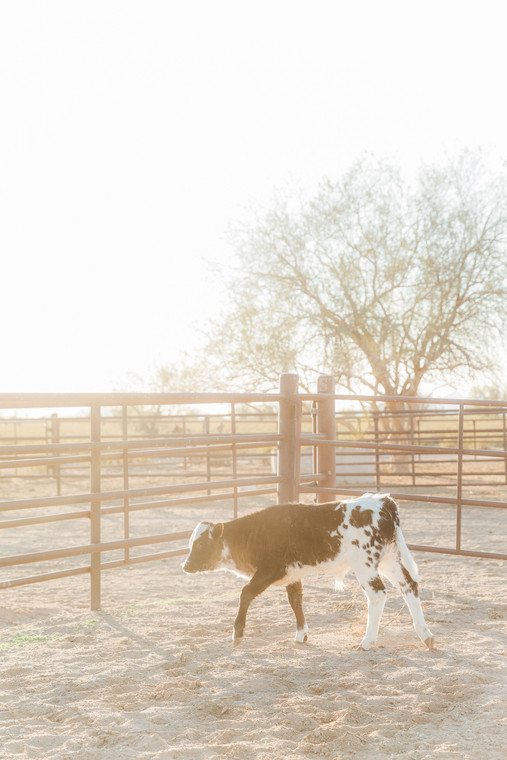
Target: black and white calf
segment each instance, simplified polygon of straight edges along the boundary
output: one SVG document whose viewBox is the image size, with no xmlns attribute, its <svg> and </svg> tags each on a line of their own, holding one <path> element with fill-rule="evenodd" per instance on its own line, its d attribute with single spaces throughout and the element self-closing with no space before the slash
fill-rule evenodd
<svg viewBox="0 0 507 760">
<path fill-rule="evenodd" d="M 295 614 L 297 627 L 295 641 L 302 643 L 307 640 L 308 630 L 302 606 L 303 593 L 301 579 L 308 574 L 323 573 L 332 575 L 340 585 L 349 569 L 353 570 L 368 600 L 368 618 L 366 632 L 360 646 L 367 651 L 376 640 L 387 593 L 380 573 L 400 590 L 411 614 L 416 632 L 429 649 L 434 648 L 434 638 L 425 621 L 419 597 L 417 567 L 408 549 L 401 529 L 397 505 L 389 495 L 367 493 L 357 499 L 316 505 L 296 504 L 276 505 L 225 523 L 200 522 L 194 530 L 189 543 L 189 554 L 182 567 L 188 573 L 227 570 L 250 580 L 241 591 L 239 610 L 234 624 L 233 639 L 236 644 L 243 636 L 248 608 L 252 600 L 271 585 L 285 585 L 289 602 Z"/>
</svg>

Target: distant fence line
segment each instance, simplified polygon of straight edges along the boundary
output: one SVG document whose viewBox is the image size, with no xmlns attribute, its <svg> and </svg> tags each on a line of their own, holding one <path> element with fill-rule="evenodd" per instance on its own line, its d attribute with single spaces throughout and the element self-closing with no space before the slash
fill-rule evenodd
<svg viewBox="0 0 507 760">
<path fill-rule="evenodd" d="M 357 478 L 378 490 L 389 477 L 391 456 L 379 456 L 381 448 L 352 447 L 347 445 L 347 439 L 376 444 L 395 442 L 420 446 L 436 446 L 440 450 L 434 454 L 410 452 L 411 486 L 428 485 L 429 478 L 436 478 L 442 486 L 451 473 L 441 468 L 428 469 L 430 465 L 441 465 L 449 462 L 449 452 L 445 449 L 457 438 L 451 422 L 456 419 L 456 409 L 433 409 L 394 411 L 336 411 L 336 440 L 345 442 L 336 455 L 336 482 L 343 484 Z M 53 412 L 49 417 L 16 418 L 0 417 L 0 445 L 11 445 L 14 458 L 0 458 L 0 480 L 15 477 L 30 480 L 52 479 L 60 495 L 62 479 L 77 479 L 85 477 L 89 461 L 86 456 L 62 459 L 60 455 L 52 459 L 34 454 L 31 466 L 26 462 L 16 460 L 22 445 L 38 443 L 53 444 L 85 442 L 89 440 L 89 417 L 61 416 Z M 142 440 L 159 439 L 167 440 L 200 432 L 204 435 L 221 434 L 232 428 L 231 414 L 226 411 L 214 413 L 129 413 L 126 425 L 122 414 L 102 414 L 102 432 L 106 428 L 108 441 L 113 441 L 131 437 Z M 507 449 L 507 411 L 493 406 L 485 409 L 475 407 L 464 410 L 463 445 L 465 449 Z M 135 463 L 131 460 L 131 472 L 135 470 L 136 478 L 152 478 L 195 477 L 195 468 L 189 469 L 189 458 L 183 453 L 183 465 L 160 452 L 157 460 L 143 456 L 141 451 Z M 235 412 L 235 425 L 244 431 L 252 426 L 276 433 L 278 412 L 263 411 Z M 272 451 L 266 450 L 252 451 L 236 447 L 237 460 L 257 461 L 260 472 L 272 466 Z M 215 447 L 214 452 L 193 450 L 193 456 L 201 454 L 202 475 L 211 478 L 211 461 L 220 456 Z M 115 477 L 114 463 L 118 459 L 114 453 L 103 453 L 102 478 Z M 502 470 L 493 467 L 490 485 L 507 484 L 507 459 Z M 301 470 L 306 473 L 313 471 L 312 451 L 308 447 L 302 450 Z M 312 431 L 312 408 L 308 404 L 308 413 L 302 417 L 302 427 L 307 433 Z M 402 416 L 405 426 L 403 430 L 392 429 L 391 421 Z M 495 453 L 487 457 L 481 455 L 481 464 L 498 462 Z M 224 447 L 222 458 L 231 462 L 231 451 Z M 478 475 L 469 469 L 468 476 Z"/>
<path fill-rule="evenodd" d="M 454 505 L 456 509 L 455 545 L 451 547 L 411 546 L 416 550 L 507 560 L 507 554 L 464 550 L 461 545 L 461 513 L 464 506 L 507 508 L 507 501 L 464 498 L 464 477 L 482 477 L 481 483 L 503 484 L 507 483 L 507 403 L 462 399 L 428 399 L 335 394 L 333 378 L 320 377 L 316 393 L 299 393 L 297 375 L 281 375 L 279 394 L 0 394 L 0 411 L 77 408 L 88 410 L 86 418 L 52 416 L 42 421 L 44 435 L 20 435 L 23 425 L 38 422 L 34 419 L 0 417 L 0 476 L 21 478 L 20 473 L 37 469 L 37 477 L 55 480 L 57 494 L 0 501 L 0 529 L 85 519 L 91 523 L 89 544 L 1 557 L 0 566 L 7 567 L 89 555 L 89 562 L 84 566 L 1 581 L 0 589 L 85 573 L 91 574 L 91 609 L 100 608 L 102 570 L 182 554 L 181 548 L 132 557 L 130 548 L 183 541 L 189 532 L 177 531 L 150 536 L 131 536 L 130 516 L 133 512 L 231 499 L 233 517 L 238 514 L 238 500 L 245 496 L 275 494 L 279 502 L 297 501 L 301 494 L 312 494 L 320 502 L 340 497 L 359 495 L 365 490 L 389 489 L 397 500 Z M 123 538 L 110 542 L 101 541 L 101 517 L 114 514 L 123 517 Z M 212 404 L 222 405 L 222 413 L 174 414 L 174 409 L 182 405 L 208 407 Z M 373 404 L 376 411 L 336 410 L 335 404 Z M 171 407 L 171 414 L 138 415 L 141 406 Z M 448 486 L 451 479 L 456 493 L 422 493 L 410 489 Z M 139 487 L 140 478 L 171 479 L 170 483 Z M 103 563 L 102 553 L 122 549 L 122 559 Z M 245 405 L 269 405 L 278 411 L 244 412 Z M 71 480 L 87 481 L 89 489 L 74 491 Z M 41 510 L 40 516 L 21 517 L 24 510 Z M 386 410 L 387 402 L 396 402 L 397 410 Z M 62 480 L 70 492 L 62 495 Z M 116 479 L 120 486 L 105 488 Z M 65 510 L 48 514 L 47 508 Z M 3 518 L 10 511 L 16 516 Z"/>
</svg>

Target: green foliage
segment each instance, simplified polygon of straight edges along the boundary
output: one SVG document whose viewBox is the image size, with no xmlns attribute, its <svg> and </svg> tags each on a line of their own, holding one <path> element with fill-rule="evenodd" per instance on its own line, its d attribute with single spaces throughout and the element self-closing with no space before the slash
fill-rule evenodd
<svg viewBox="0 0 507 760">
<path fill-rule="evenodd" d="M 396 167 L 364 158 L 334 183 L 326 179 L 311 199 L 278 198 L 271 211 L 233 230 L 232 239 L 240 267 L 229 275 L 230 307 L 210 330 L 208 356 L 216 358 L 212 369 L 224 387 L 275 389 L 280 372 L 296 371 L 307 388 L 318 373 L 332 373 L 344 389 L 397 395 L 417 395 L 422 381 L 454 381 L 459 374 L 472 377 L 491 370 L 498 355 L 498 340 L 502 338 L 507 308 L 506 195 L 504 177 L 489 175 L 479 157 L 467 152 L 443 166 L 423 166 L 413 187 L 405 181 Z"/>
</svg>

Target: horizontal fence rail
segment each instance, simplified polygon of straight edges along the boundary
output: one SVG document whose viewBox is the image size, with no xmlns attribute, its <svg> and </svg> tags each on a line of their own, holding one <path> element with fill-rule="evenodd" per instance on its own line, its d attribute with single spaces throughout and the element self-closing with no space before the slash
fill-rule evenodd
<svg viewBox="0 0 507 760">
<path fill-rule="evenodd" d="M 240 505 L 249 505 L 252 499 L 295 501 L 308 494 L 320 502 L 359 495 L 366 491 L 388 491 L 402 504 L 455 509 L 454 545 L 410 544 L 412 550 L 480 558 L 507 559 L 507 554 L 463 545 L 463 509 L 481 508 L 485 520 L 507 508 L 507 403 L 469 399 L 356 396 L 335 393 L 333 377 L 320 377 L 316 393 L 299 393 L 296 375 L 281 375 L 280 393 L 214 394 L 0 394 L 0 476 L 0 565 L 4 572 L 26 565 L 36 565 L 36 573 L 21 577 L 4 576 L 0 581 L 0 590 L 89 573 L 92 609 L 101 607 L 101 571 L 181 555 L 192 530 L 173 529 L 146 535 L 133 535 L 138 515 L 169 514 L 188 525 L 188 511 L 212 503 L 231 506 L 231 517 L 238 517 Z M 23 537 L 28 529 L 48 530 L 60 526 L 88 525 L 88 541 L 41 551 L 22 551 L 12 551 L 11 541 L 3 538 L 15 531 Z M 89 563 L 45 572 L 43 564 L 62 562 L 85 556 Z M 170 543 L 175 547 L 144 554 L 132 554 L 136 549 Z M 107 539 L 103 531 L 119 525 L 123 537 Z M 38 418 L 33 410 L 43 410 Z"/>
</svg>

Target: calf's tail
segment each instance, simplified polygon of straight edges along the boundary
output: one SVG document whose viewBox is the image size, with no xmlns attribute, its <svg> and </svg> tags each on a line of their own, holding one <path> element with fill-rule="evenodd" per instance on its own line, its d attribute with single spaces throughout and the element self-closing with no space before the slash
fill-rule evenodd
<svg viewBox="0 0 507 760">
<path fill-rule="evenodd" d="M 403 565 L 409 573 L 412 578 L 415 582 L 419 582 L 418 569 L 412 555 L 409 550 L 402 532 L 399 523 L 396 527 L 396 543 L 401 559 Z"/>
</svg>

